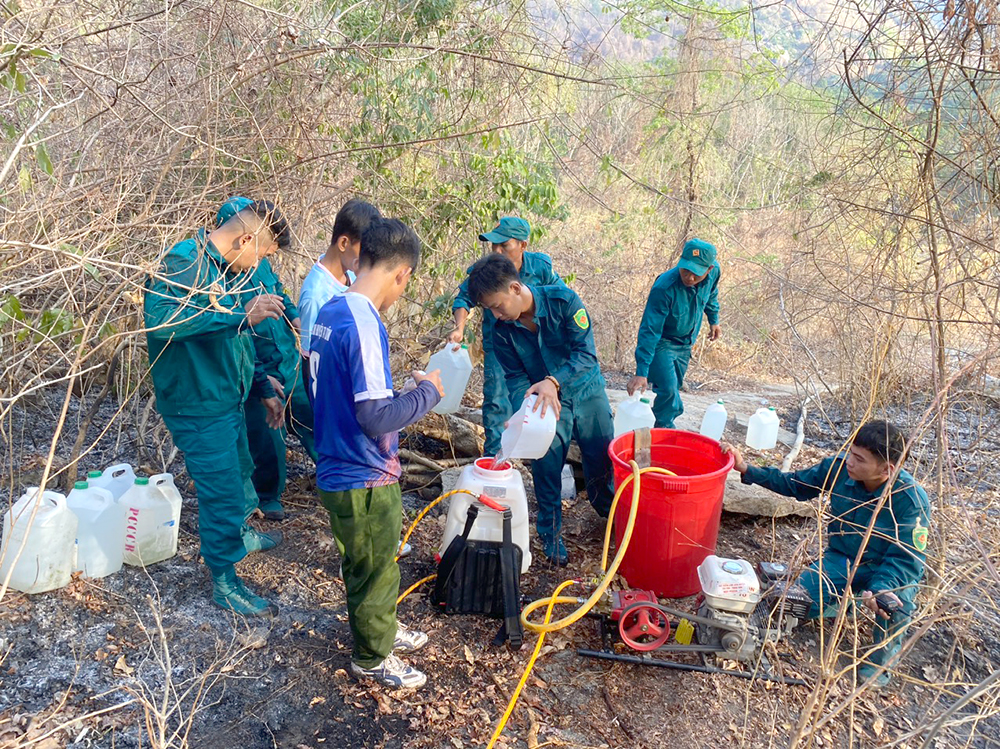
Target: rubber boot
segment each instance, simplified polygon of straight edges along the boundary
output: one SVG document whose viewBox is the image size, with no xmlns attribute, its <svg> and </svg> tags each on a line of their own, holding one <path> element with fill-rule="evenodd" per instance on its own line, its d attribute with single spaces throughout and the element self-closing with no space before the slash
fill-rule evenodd
<svg viewBox="0 0 1000 749">
<path fill-rule="evenodd" d="M 542 537 L 543 549 L 544 554 L 550 562 L 559 566 L 567 566 L 569 561 L 569 555 L 561 536 Z"/>
<path fill-rule="evenodd" d="M 263 551 L 267 551 L 274 548 L 281 543 L 283 537 L 281 533 L 276 531 L 266 533 L 258 531 L 245 523 L 241 528 L 241 536 L 245 547 L 248 554 Z"/>
<path fill-rule="evenodd" d="M 887 686 L 891 679 L 891 673 L 898 664 L 898 654 L 901 649 L 905 633 L 910 622 L 910 614 L 898 610 L 887 620 L 878 617 L 873 626 L 873 645 L 876 649 L 859 665 L 857 672 L 859 682 L 875 677 L 870 686 L 878 688 Z"/>
<path fill-rule="evenodd" d="M 278 614 L 278 607 L 250 591 L 236 574 L 233 565 L 212 573 L 213 581 L 213 603 L 221 608 L 245 616 L 263 616 L 272 617 Z"/>
<path fill-rule="evenodd" d="M 269 501 L 260 501 L 259 508 L 263 514 L 265 519 L 271 521 L 282 521 L 286 519 L 286 513 L 280 500 L 273 500 Z"/>
</svg>

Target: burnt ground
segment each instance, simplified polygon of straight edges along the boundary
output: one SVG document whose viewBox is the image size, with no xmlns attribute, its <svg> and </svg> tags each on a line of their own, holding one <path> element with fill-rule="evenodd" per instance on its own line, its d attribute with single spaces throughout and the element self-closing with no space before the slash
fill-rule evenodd
<svg viewBox="0 0 1000 749">
<path fill-rule="evenodd" d="M 430 675 L 427 687 L 415 693 L 395 692 L 353 681 L 347 674 L 350 641 L 343 587 L 327 520 L 314 494 L 308 461 L 293 449 L 284 544 L 271 552 L 248 557 L 238 569 L 252 586 L 281 605 L 281 615 L 269 624 L 245 622 L 210 605 L 208 573 L 197 559 L 197 503 L 186 491 L 178 556 L 144 571 L 131 568 L 99 581 L 77 580 L 62 590 L 30 597 L 10 591 L 0 603 L 0 747 L 175 747 L 263 749 L 267 747 L 485 747 L 528 660 L 534 637 L 518 652 L 490 645 L 498 623 L 484 618 L 437 616 L 420 590 L 400 605 L 400 619 L 431 634 L 431 644 L 411 660 Z M 890 689 L 856 695 L 850 674 L 827 680 L 818 658 L 820 641 L 829 647 L 830 625 L 804 624 L 770 656 L 782 673 L 807 680 L 807 688 L 585 659 L 575 649 L 600 647 L 596 623 L 587 619 L 549 637 L 498 747 L 786 746 L 807 704 L 819 697 L 818 717 L 804 719 L 810 746 L 921 746 L 927 724 L 1000 665 L 994 586 L 979 581 L 976 548 L 996 559 L 996 476 L 977 471 L 976 483 L 937 503 L 938 541 L 946 550 L 932 562 L 938 583 L 925 596 L 925 610 L 942 614 L 914 643 Z M 756 561 L 814 554 L 816 521 L 805 518 L 770 519 L 725 514 L 717 543 L 720 554 Z M 597 572 L 603 525 L 583 498 L 565 505 L 569 569 L 548 567 L 536 543 L 534 566 L 522 579 L 522 593 L 541 598 L 567 577 L 592 578 Z M 27 486 L 43 463 L 60 397 L 37 400 L 5 426 L 19 448 L 2 462 L 13 467 L 12 485 Z M 995 691 L 957 711 L 963 723 L 944 728 L 932 746 L 993 746 Z M 404 587 L 433 572 L 444 507 L 433 509 L 414 535 L 415 555 L 401 563 Z M 100 438 L 94 426 L 95 448 L 82 463 L 87 468 L 136 458 L 133 427 L 116 427 Z M 953 424 L 955 440 L 969 438 L 966 465 L 990 465 L 997 453 L 971 410 Z M 809 420 L 807 444 L 795 465 L 804 466 L 837 445 L 829 423 Z M 425 501 L 410 493 L 403 502 L 411 519 Z M 797 403 L 779 404 L 783 421 L 795 423 Z M 920 409 L 901 406 L 894 419 L 919 418 Z M 106 403 L 97 421 L 110 422 L 114 408 Z M 61 442 L 57 455 L 67 456 L 70 438 Z M 846 652 L 853 648 L 850 634 L 838 646 Z M 980 547 L 958 543 L 974 534 Z M 996 420 L 995 409 L 975 412 Z M 691 599 L 674 605 L 690 609 Z"/>
</svg>

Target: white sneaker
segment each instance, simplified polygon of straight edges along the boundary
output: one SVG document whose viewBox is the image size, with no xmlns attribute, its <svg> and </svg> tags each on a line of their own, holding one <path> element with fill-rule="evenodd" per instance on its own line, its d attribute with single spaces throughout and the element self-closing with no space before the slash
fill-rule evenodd
<svg viewBox="0 0 1000 749">
<path fill-rule="evenodd" d="M 402 623 L 397 623 L 397 631 L 393 646 L 393 652 L 400 651 L 400 652 L 411 653 L 420 649 L 426 645 L 429 639 L 427 634 L 423 632 L 407 628 Z"/>
<path fill-rule="evenodd" d="M 397 557 L 400 559 L 407 557 L 411 555 L 413 551 L 413 547 L 410 543 L 401 544 L 398 548 Z"/>
<path fill-rule="evenodd" d="M 369 678 L 374 679 L 391 688 L 420 688 L 426 683 L 427 678 L 424 673 L 406 664 L 395 655 L 391 654 L 386 657 L 382 663 L 372 668 L 363 668 L 352 661 L 351 666 L 351 672 L 358 678 Z"/>
</svg>

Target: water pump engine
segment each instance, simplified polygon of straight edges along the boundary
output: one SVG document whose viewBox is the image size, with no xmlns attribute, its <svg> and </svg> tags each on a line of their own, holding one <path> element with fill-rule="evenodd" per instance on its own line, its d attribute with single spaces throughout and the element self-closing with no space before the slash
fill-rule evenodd
<svg viewBox="0 0 1000 749">
<path fill-rule="evenodd" d="M 703 621 L 696 629 L 698 644 L 712 648 L 716 656 L 741 661 L 753 661 L 764 642 L 773 642 L 789 633 L 807 614 L 812 601 L 804 589 L 789 577 L 788 567 L 779 563 L 762 563 L 758 566 L 759 578 L 749 562 L 709 555 L 697 569 L 703 593 L 699 596 L 698 615 Z"/>
</svg>

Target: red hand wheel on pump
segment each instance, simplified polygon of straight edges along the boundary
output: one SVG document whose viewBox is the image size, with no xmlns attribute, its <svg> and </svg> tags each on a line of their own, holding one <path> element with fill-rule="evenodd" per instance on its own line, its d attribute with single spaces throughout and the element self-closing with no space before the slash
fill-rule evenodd
<svg viewBox="0 0 1000 749">
<path fill-rule="evenodd" d="M 670 623 L 666 615 L 656 604 L 645 602 L 637 602 L 630 605 L 623 610 L 619 619 L 619 634 L 623 642 L 633 650 L 644 652 L 655 650 L 666 643 L 671 634 Z"/>
</svg>

